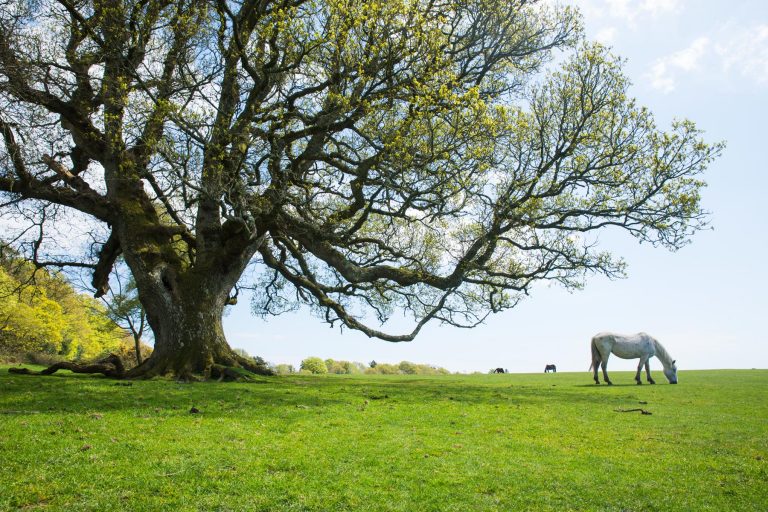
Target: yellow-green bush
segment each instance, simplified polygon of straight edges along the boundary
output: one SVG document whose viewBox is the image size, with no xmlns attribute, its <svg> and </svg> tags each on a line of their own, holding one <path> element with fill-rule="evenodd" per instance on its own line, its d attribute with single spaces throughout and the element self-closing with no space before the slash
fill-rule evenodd
<svg viewBox="0 0 768 512">
<path fill-rule="evenodd" d="M 35 270 L 30 264 L 14 260 L 2 260 L 0 264 L 0 354 L 46 354 L 68 360 L 90 360 L 108 352 L 129 352 L 133 340 L 107 316 L 105 307 L 94 299 L 76 292 L 64 278 L 40 269 Z"/>
</svg>

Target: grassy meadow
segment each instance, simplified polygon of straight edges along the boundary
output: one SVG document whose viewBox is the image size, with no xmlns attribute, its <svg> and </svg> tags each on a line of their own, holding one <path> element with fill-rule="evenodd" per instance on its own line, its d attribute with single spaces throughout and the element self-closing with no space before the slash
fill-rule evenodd
<svg viewBox="0 0 768 512">
<path fill-rule="evenodd" d="M 568 510 L 623 511 L 768 511 L 768 370 L 680 371 L 680 385 L 636 386 L 630 373 L 612 371 L 613 387 L 593 385 L 589 373 L 446 376 L 294 376 L 265 378 L 257 383 L 179 383 L 163 380 L 127 383 L 65 372 L 49 377 L 12 375 L 0 367 L 0 510 L 342 511 L 347 510 L 397 511 Z M 616 412 L 640 407 L 652 413 Z"/>
</svg>

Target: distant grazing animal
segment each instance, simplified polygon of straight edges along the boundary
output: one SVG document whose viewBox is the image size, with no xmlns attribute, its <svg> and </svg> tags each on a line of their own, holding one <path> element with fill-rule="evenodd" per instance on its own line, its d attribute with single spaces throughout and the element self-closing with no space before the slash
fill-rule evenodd
<svg viewBox="0 0 768 512">
<path fill-rule="evenodd" d="M 493 373 L 501 373 L 501 374 L 505 373 L 505 370 L 502 368 L 495 368 L 497 369 L 493 370 Z"/>
<path fill-rule="evenodd" d="M 547 373 L 551 372 L 555 373 L 557 372 L 556 365 L 554 364 L 546 364 L 544 372 Z"/>
<path fill-rule="evenodd" d="M 607 362 L 611 352 L 622 359 L 629 359 L 640 358 L 635 379 L 638 385 L 641 384 L 641 370 L 644 364 L 646 370 L 647 380 L 650 384 L 655 384 L 650 372 L 649 359 L 655 355 L 663 365 L 663 372 L 670 384 L 678 384 L 676 363 L 659 341 L 644 332 L 629 336 L 610 333 L 600 333 L 592 337 L 591 343 L 592 363 L 589 370 L 594 369 L 594 378 L 596 385 L 600 383 L 598 377 L 598 365 L 601 366 L 604 379 L 607 384 L 612 384 L 608 377 L 607 370 Z"/>
</svg>

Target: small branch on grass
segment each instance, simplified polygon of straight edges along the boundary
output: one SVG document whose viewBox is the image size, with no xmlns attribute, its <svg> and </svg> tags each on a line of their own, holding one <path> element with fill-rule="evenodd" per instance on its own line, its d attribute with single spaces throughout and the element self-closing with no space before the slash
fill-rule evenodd
<svg viewBox="0 0 768 512">
<path fill-rule="evenodd" d="M 651 412 L 641 408 L 634 408 L 632 409 L 616 409 L 613 411 L 618 412 L 637 412 L 637 411 L 641 412 L 641 414 L 645 415 L 649 415 L 653 414 Z"/>
</svg>

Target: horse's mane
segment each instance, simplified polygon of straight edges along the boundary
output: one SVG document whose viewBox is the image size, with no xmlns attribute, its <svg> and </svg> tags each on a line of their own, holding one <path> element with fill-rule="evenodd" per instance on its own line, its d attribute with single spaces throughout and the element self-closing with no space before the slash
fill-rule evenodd
<svg viewBox="0 0 768 512">
<path fill-rule="evenodd" d="M 672 364 L 673 361 L 671 356 L 659 341 L 654 338 L 653 339 L 655 347 L 655 354 L 657 358 L 661 361 L 664 366 L 668 366 Z"/>
</svg>

